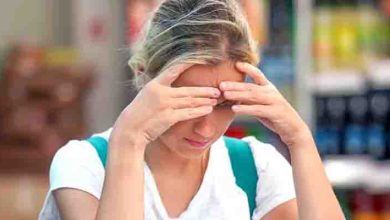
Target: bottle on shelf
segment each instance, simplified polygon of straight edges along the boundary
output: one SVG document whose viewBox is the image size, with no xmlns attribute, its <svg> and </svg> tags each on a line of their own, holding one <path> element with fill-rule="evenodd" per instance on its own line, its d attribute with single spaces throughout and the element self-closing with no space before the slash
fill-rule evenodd
<svg viewBox="0 0 390 220">
<path fill-rule="evenodd" d="M 369 154 L 376 158 L 381 159 L 385 158 L 386 154 L 386 138 L 385 131 L 386 121 L 388 120 L 388 116 L 390 108 L 390 104 L 389 99 L 385 92 L 377 91 L 371 91 L 368 97 L 369 101 L 369 120 L 367 130 L 367 149 Z"/>
<path fill-rule="evenodd" d="M 366 126 L 368 107 L 367 98 L 363 95 L 355 95 L 357 96 L 352 96 L 348 98 L 348 108 L 347 113 L 348 117 L 348 121 L 347 125 L 345 129 L 344 144 L 343 143 L 344 150 L 346 154 L 362 154 L 366 153 Z"/>
<path fill-rule="evenodd" d="M 329 121 L 327 126 L 328 138 L 328 144 L 327 148 L 328 154 L 338 154 L 342 153 L 342 148 L 341 143 L 342 145 L 343 131 L 345 126 L 346 112 L 346 101 L 344 97 L 340 96 L 331 96 L 327 98 L 326 105 L 326 109 Z"/>
</svg>

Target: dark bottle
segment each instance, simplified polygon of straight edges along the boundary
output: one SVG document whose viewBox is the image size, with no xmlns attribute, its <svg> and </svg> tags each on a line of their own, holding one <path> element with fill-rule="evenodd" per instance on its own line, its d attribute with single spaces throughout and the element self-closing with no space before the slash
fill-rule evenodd
<svg viewBox="0 0 390 220">
<path fill-rule="evenodd" d="M 323 156 L 329 153 L 328 147 L 329 138 L 328 129 L 329 121 L 326 114 L 326 98 L 324 97 L 316 97 L 315 100 L 316 116 L 316 120 L 315 137 L 316 145 L 321 156 Z"/>
<path fill-rule="evenodd" d="M 326 113 L 328 117 L 328 123 L 327 128 L 328 138 L 327 149 L 329 154 L 341 154 L 341 148 L 343 129 L 345 125 L 346 109 L 346 101 L 344 97 L 338 96 L 333 96 L 327 98 L 326 105 Z"/>
<path fill-rule="evenodd" d="M 366 129 L 366 125 L 368 108 L 368 104 L 366 96 L 362 95 L 355 95 L 357 96 L 352 96 L 348 98 L 348 123 L 345 129 L 344 144 L 343 143 L 344 149 L 346 154 L 361 154 L 366 153 L 366 135 L 365 137 Z"/>
<path fill-rule="evenodd" d="M 369 154 L 377 158 L 381 159 L 385 157 L 386 151 L 385 122 L 386 124 L 387 117 L 389 110 L 390 105 L 389 100 L 385 93 L 376 91 L 378 92 L 372 92 L 369 97 L 369 122 L 367 128 L 367 149 Z"/>
</svg>

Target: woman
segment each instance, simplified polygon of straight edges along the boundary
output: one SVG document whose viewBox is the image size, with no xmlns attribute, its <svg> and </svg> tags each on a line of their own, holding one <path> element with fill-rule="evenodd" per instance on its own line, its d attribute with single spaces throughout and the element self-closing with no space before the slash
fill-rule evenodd
<svg viewBox="0 0 390 220">
<path fill-rule="evenodd" d="M 277 90 L 254 65 L 258 62 L 255 46 L 246 21 L 234 0 L 166 0 L 159 6 L 147 28 L 136 52 L 129 62 L 137 76 L 135 82 L 140 91 L 134 100 L 125 108 L 111 129 L 100 136 L 108 140 L 108 151 L 107 162 L 104 169 L 93 146 L 87 141 L 72 141 L 58 151 L 52 162 L 50 174 L 50 188 L 40 219 L 143 219 L 254 219 L 258 220 L 283 219 L 343 219 L 343 215 L 330 185 L 326 177 L 309 128 Z M 248 196 L 236 183 L 229 156 L 222 137 L 234 117 L 239 114 L 251 115 L 278 134 L 288 147 L 291 155 L 292 168 L 273 147 L 252 138 L 244 139 L 249 143 L 258 176 L 256 191 L 256 206 L 253 212 L 248 211 Z M 245 76 L 251 77 L 255 83 L 245 83 Z"/>
</svg>

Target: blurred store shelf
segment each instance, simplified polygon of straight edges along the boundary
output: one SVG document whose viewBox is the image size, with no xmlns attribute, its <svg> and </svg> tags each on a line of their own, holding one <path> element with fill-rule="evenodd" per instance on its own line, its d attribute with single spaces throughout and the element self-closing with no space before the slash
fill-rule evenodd
<svg viewBox="0 0 390 220">
<path fill-rule="evenodd" d="M 390 192 L 390 165 L 389 161 L 384 161 L 376 160 L 371 157 L 367 156 L 342 156 L 336 155 L 338 156 L 327 156 L 323 161 L 327 175 L 330 180 L 332 184 L 335 188 L 350 189 L 364 189 L 369 192 L 374 193 L 379 193 Z"/>
<path fill-rule="evenodd" d="M 363 93 L 366 89 L 366 80 L 364 76 L 355 70 L 334 70 L 332 71 L 328 71 L 325 73 L 319 73 L 313 74 L 311 85 L 312 90 L 315 94 L 322 95 L 347 95 Z"/>
<path fill-rule="evenodd" d="M 378 89 L 386 89 L 390 88 L 390 59 L 384 59 L 386 60 L 382 60 L 374 62 L 369 66 L 368 67 L 368 81 L 373 88 Z"/>
<path fill-rule="evenodd" d="M 65 144 L 66 140 L 85 137 L 87 128 L 84 111 L 86 98 L 89 90 L 93 87 L 93 71 L 88 65 L 78 61 L 77 51 L 73 48 L 52 48 L 23 44 L 18 44 L 10 47 L 4 63 L 0 68 L 2 73 L 0 80 L 0 173 L 47 173 L 51 159 L 58 148 Z"/>
<path fill-rule="evenodd" d="M 357 69 L 341 70 L 340 69 L 328 70 L 323 72 L 313 73 L 310 85 L 313 92 L 318 95 L 348 95 L 359 94 L 363 93 L 367 91 L 368 87 L 376 89 L 386 89 L 390 88 L 390 59 L 386 59 L 373 62 L 367 67 L 366 74 Z"/>
</svg>

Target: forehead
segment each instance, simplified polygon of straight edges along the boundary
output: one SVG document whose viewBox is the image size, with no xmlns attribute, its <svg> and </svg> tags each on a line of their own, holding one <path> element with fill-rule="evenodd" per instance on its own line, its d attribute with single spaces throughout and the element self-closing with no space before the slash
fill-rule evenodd
<svg viewBox="0 0 390 220">
<path fill-rule="evenodd" d="M 184 86 L 201 86 L 214 87 L 218 87 L 221 82 L 226 81 L 230 81 L 241 82 L 245 80 L 245 75 L 237 70 L 234 66 L 234 62 L 225 61 L 218 65 L 195 65 L 191 67 L 182 73 L 179 77 L 172 85 L 177 87 Z"/>
</svg>

